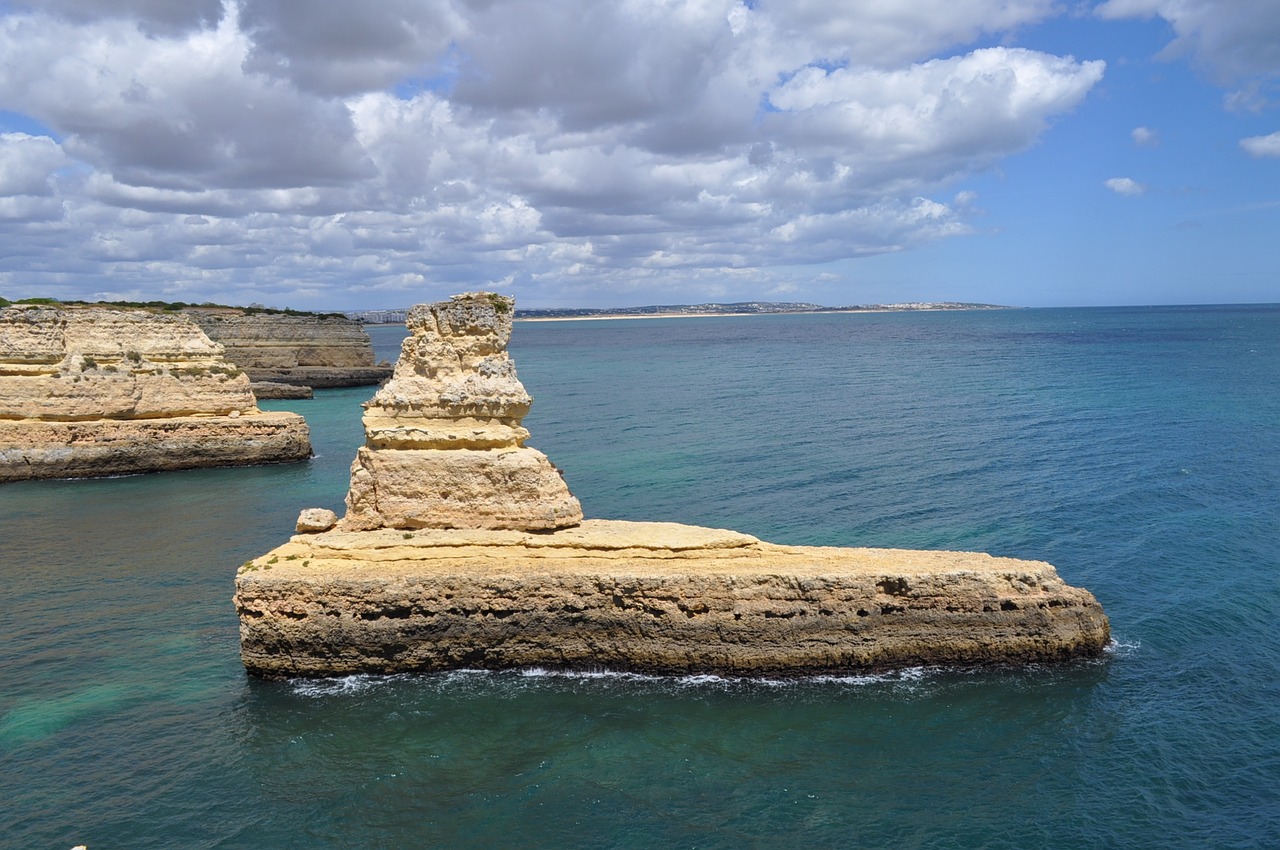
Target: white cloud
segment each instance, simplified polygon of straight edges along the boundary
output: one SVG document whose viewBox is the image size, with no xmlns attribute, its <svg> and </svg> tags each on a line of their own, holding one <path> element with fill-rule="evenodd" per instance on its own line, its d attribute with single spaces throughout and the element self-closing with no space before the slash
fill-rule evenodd
<svg viewBox="0 0 1280 850">
<path fill-rule="evenodd" d="M 1280 157 L 1280 131 L 1263 136 L 1249 137 L 1241 140 L 1240 145 L 1246 152 L 1255 157 Z"/>
<path fill-rule="evenodd" d="M 68 164 L 70 160 L 53 140 L 46 136 L 34 136 L 23 133 L 2 133 L 0 137 L 0 197 L 19 195 L 34 195 L 47 196 L 53 193 L 52 177 L 56 170 Z"/>
<path fill-rule="evenodd" d="M 894 67 L 927 58 L 954 46 L 971 43 L 984 34 L 1004 33 L 1048 18 L 1056 12 L 1054 0 L 917 0 L 901 3 L 866 2 L 832 3 L 827 0 L 762 0 L 757 6 L 774 21 L 777 29 L 791 40 L 798 38 L 812 43 L 822 58 L 878 67 Z"/>
<path fill-rule="evenodd" d="M 0 12 L 0 105 L 52 128 L 53 137 L 17 136 L 0 144 L 0 191 L 31 198 L 4 206 L 0 243 L 23 248 L 0 253 L 0 284 L 17 276 L 55 291 L 89 274 L 105 292 L 146 289 L 185 300 L 263 301 L 294 291 L 325 306 L 366 302 L 369 294 L 430 285 L 434 294 L 504 280 L 520 294 L 562 301 L 565 287 L 582 293 L 664 286 L 777 288 L 771 269 L 893 251 L 968 232 L 973 196 L 955 183 L 1033 145 L 1101 80 L 1104 64 L 1011 47 L 970 47 L 977 39 L 1003 36 L 1054 13 L 1051 0 L 934 0 L 919 4 L 740 3 L 735 0 L 628 0 L 618 3 L 431 0 L 301 7 L 286 0 L 183 4 L 130 0 L 102 13 L 89 0 L 55 0 Z"/>
<path fill-rule="evenodd" d="M 1097 7 L 1096 13 L 1106 19 L 1161 17 L 1173 27 L 1175 38 L 1162 53 L 1167 58 L 1189 58 L 1222 85 L 1244 85 L 1244 90 L 1229 95 L 1228 102 L 1246 103 L 1257 101 L 1261 89 L 1273 83 L 1280 75 L 1280 4 L 1272 0 L 1109 0 Z"/>
<path fill-rule="evenodd" d="M 1140 147 L 1157 147 L 1160 141 L 1158 132 L 1150 128 L 1142 126 L 1132 129 L 1131 136 L 1134 144 Z"/>
<path fill-rule="evenodd" d="M 1144 194 L 1147 190 L 1146 186 L 1128 177 L 1117 177 L 1108 179 L 1104 181 L 1104 186 L 1116 193 L 1127 196 L 1138 196 Z"/>
</svg>

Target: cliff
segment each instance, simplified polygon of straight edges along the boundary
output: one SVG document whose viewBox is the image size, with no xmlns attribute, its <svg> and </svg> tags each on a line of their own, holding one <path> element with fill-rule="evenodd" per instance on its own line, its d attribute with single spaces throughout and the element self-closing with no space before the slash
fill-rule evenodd
<svg viewBox="0 0 1280 850">
<path fill-rule="evenodd" d="M 224 346 L 226 358 L 248 373 L 254 382 L 274 382 L 324 388 L 379 384 L 391 374 L 391 367 L 375 365 L 371 339 L 359 323 L 337 316 L 293 315 L 192 308 L 187 311 L 210 338 Z"/>
<path fill-rule="evenodd" d="M 973 553 L 779 546 L 736 532 L 665 523 L 582 520 L 578 505 L 545 457 L 524 445 L 529 433 L 519 424 L 530 403 L 505 352 L 513 303 L 503 297 L 477 292 L 415 309 L 395 376 L 365 407 L 366 443 L 354 462 L 345 518 L 317 509 L 305 511 L 290 542 L 241 566 L 235 579 L 243 664 L 255 676 L 276 677 L 513 667 L 602 668 L 662 673 L 709 672 L 742 675 L 854 672 L 924 664 L 964 665 L 1058 660 L 1099 655 L 1110 640 L 1108 620 L 1092 594 L 1064 583 L 1050 564 Z"/>
<path fill-rule="evenodd" d="M 302 460 L 311 455 L 306 423 L 295 413 L 263 413 L 257 407 L 246 375 L 223 358 L 221 349 L 184 316 L 92 307 L 12 306 L 0 310 L 0 481 L 55 477 L 85 477 L 210 466 L 253 464 Z"/>
</svg>

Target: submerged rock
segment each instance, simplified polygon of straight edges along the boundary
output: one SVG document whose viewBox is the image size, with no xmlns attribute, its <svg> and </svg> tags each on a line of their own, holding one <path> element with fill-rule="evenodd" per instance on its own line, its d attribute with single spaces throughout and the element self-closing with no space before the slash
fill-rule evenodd
<svg viewBox="0 0 1280 850">
<path fill-rule="evenodd" d="M 311 451 L 307 426 L 298 414 L 260 412 L 244 372 L 222 358 L 222 349 L 185 316 L 93 307 L 40 306 L 0 308 L 0 481 L 57 477 L 87 477 L 201 467 L 286 462 L 307 459 Z"/>
<path fill-rule="evenodd" d="M 334 530 L 294 536 L 288 543 L 242 566 L 235 579 L 243 664 L 252 675 L 276 677 L 531 667 L 754 675 L 851 672 L 930 664 L 964 665 L 1047 661 L 1099 655 L 1109 642 L 1109 621 L 1091 593 L 1065 584 L 1051 565 L 974 553 L 778 546 L 737 532 L 664 523 L 582 520 L 578 504 L 544 456 L 523 445 L 528 434 L 520 422 L 531 404 L 505 351 L 514 304 L 510 298 L 471 292 L 445 303 L 415 307 L 395 377 L 365 407 L 366 442 L 353 465 L 347 515 Z"/>
</svg>

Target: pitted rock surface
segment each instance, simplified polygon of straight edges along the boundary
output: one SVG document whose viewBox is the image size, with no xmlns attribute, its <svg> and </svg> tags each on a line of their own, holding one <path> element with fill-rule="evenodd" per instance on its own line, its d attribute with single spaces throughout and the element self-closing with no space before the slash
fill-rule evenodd
<svg viewBox="0 0 1280 850">
<path fill-rule="evenodd" d="M 513 299 L 490 293 L 465 293 L 446 302 L 414 306 L 407 317 L 409 331 L 391 379 L 365 404 L 366 445 L 359 449 L 352 468 L 344 530 L 439 527 L 543 530 L 573 526 L 582 520 L 581 508 L 557 470 L 542 453 L 524 444 L 530 433 L 520 424 L 532 401 L 519 380 L 507 350 L 514 307 Z"/>
<path fill-rule="evenodd" d="M 240 310 L 201 308 L 190 308 L 187 312 L 211 338 L 225 347 L 227 359 L 248 373 L 252 380 L 322 388 L 375 385 L 385 380 L 391 373 L 391 367 L 377 365 L 370 337 L 361 324 L 341 316 L 295 315 L 268 313 L 246 313 Z"/>
<path fill-rule="evenodd" d="M 32 306 L 18 305 L 0 309 L 0 481 L 53 477 L 84 477 L 200 467 L 297 461 L 310 456 L 309 434 L 303 418 L 293 413 L 264 413 L 258 409 L 246 374 L 223 358 L 223 350 L 184 315 L 94 307 Z"/>
</svg>

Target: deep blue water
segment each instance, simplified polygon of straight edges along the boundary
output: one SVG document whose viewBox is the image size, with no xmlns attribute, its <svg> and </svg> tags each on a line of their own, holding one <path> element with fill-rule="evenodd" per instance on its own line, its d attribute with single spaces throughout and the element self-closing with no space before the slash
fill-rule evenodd
<svg viewBox="0 0 1280 850">
<path fill-rule="evenodd" d="M 230 597 L 235 566 L 284 541 L 301 507 L 341 507 L 367 389 L 326 391 L 312 401 L 263 403 L 306 415 L 318 453 L 310 464 L 0 486 L 0 848 L 564 847 L 1250 848 L 1280 844 L 1280 307 L 1218 307 L 783 316 L 517 324 L 511 349 L 534 402 L 530 440 L 562 468 L 588 515 L 732 527 L 783 543 L 970 549 L 1053 562 L 1067 581 L 1093 590 L 1110 615 L 1117 644 L 1102 662 L 979 672 L 916 670 L 881 677 L 766 682 L 509 673 L 264 684 L 243 676 Z M 399 329 L 373 328 L 381 355 L 393 357 Z"/>
</svg>

